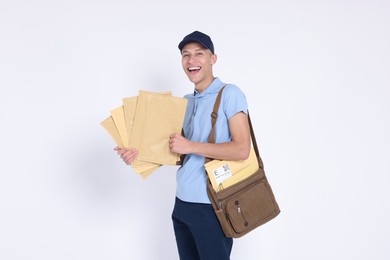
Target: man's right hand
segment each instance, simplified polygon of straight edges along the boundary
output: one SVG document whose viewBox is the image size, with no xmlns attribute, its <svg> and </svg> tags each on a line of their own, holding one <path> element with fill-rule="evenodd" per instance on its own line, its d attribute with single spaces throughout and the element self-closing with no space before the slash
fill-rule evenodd
<svg viewBox="0 0 390 260">
<path fill-rule="evenodd" d="M 138 151 L 134 148 L 129 149 L 127 148 L 121 148 L 118 146 L 114 148 L 114 149 L 126 164 L 129 165 L 135 160 L 138 154 Z"/>
</svg>

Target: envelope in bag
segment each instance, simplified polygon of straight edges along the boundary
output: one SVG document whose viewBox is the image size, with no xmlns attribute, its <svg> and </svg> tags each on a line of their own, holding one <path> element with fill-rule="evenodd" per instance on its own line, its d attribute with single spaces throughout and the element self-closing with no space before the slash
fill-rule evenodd
<svg viewBox="0 0 390 260">
<path fill-rule="evenodd" d="M 224 189 L 248 177 L 259 169 L 258 163 L 254 149 L 252 146 L 248 159 L 244 160 L 233 161 L 225 160 L 213 160 L 209 162 L 204 165 L 209 178 L 212 185 L 215 191 L 219 191 Z"/>
</svg>

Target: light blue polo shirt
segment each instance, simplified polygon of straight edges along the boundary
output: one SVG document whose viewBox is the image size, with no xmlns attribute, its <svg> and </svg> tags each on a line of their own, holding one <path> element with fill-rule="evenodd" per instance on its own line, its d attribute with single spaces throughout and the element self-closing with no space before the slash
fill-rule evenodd
<svg viewBox="0 0 390 260">
<path fill-rule="evenodd" d="M 217 77 L 206 90 L 201 93 L 195 90 L 193 94 L 189 94 L 184 96 L 188 101 L 183 127 L 185 137 L 191 141 L 200 142 L 208 142 L 209 135 L 211 130 L 211 115 L 215 101 L 219 91 L 225 84 Z M 176 196 L 183 201 L 201 203 L 210 203 L 207 193 L 206 184 L 206 175 L 204 165 L 204 157 L 194 154 L 187 154 L 183 164 L 177 171 L 177 185 Z M 228 125 L 228 119 L 237 113 L 242 111 L 247 113 L 248 106 L 246 98 L 243 92 L 236 86 L 228 83 L 222 93 L 221 101 L 218 112 L 218 118 L 216 122 L 215 138 L 215 142 L 218 143 L 231 141 L 231 137 Z"/>
</svg>

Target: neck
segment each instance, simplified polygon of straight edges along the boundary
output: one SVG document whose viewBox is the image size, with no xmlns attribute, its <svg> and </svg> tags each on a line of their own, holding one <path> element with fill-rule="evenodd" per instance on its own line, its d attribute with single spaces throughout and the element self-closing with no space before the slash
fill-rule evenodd
<svg viewBox="0 0 390 260">
<path fill-rule="evenodd" d="M 200 93 L 201 93 L 211 85 L 211 84 L 214 80 L 215 79 L 213 75 L 212 75 L 203 81 L 196 84 L 195 85 L 195 89 Z"/>
</svg>

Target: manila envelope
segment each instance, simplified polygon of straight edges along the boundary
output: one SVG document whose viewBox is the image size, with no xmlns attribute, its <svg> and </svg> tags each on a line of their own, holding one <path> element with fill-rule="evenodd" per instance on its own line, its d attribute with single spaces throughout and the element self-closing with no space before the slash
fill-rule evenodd
<svg viewBox="0 0 390 260">
<path fill-rule="evenodd" d="M 137 97 L 128 97 L 122 99 L 124 110 L 125 121 L 128 139 L 129 139 L 130 139 L 134 120 L 135 113 L 137 101 Z M 130 143 L 130 141 L 131 140 L 127 140 L 129 141 L 127 144 L 128 146 Z"/>
<path fill-rule="evenodd" d="M 130 147 L 137 147 L 139 152 L 137 158 L 142 161 L 151 162 L 166 165 L 176 165 L 176 162 L 179 161 L 179 154 L 173 153 L 170 151 L 169 144 L 169 136 L 173 133 L 180 133 L 182 128 L 187 103 L 186 99 L 158 93 L 144 91 L 140 90 L 138 96 L 133 126 L 130 139 Z"/>
<path fill-rule="evenodd" d="M 138 172 L 139 175 L 144 179 L 145 179 L 151 175 L 152 173 L 160 167 L 160 165 L 158 166 L 153 167 L 155 168 L 151 168 L 147 170 L 140 172 Z"/>
<path fill-rule="evenodd" d="M 158 169 L 158 168 L 162 166 L 161 164 L 152 163 L 150 162 L 146 162 L 136 159 L 132 162 L 132 164 L 131 165 L 135 172 L 139 174 L 144 177 L 144 176 L 148 176 L 151 175 L 147 173 L 151 173 Z"/>
<path fill-rule="evenodd" d="M 126 125 L 127 134 L 128 138 L 130 139 L 131 135 L 132 130 L 133 128 L 134 120 L 136 109 L 137 101 L 138 97 L 136 96 L 134 97 L 127 97 L 122 99 L 124 110 L 125 119 Z M 161 92 L 161 94 L 168 95 L 172 95 L 170 90 L 165 92 Z M 129 139 L 129 142 L 127 145 L 131 144 Z M 149 92 L 152 93 L 154 92 Z"/>
<path fill-rule="evenodd" d="M 130 139 L 133 127 L 136 108 L 138 97 L 136 96 L 134 97 L 130 97 L 124 98 L 122 99 L 124 111 L 125 122 L 128 139 L 129 139 Z M 132 166 L 134 170 L 144 178 L 148 177 L 149 175 L 161 166 L 162 165 L 150 162 L 146 162 L 140 161 L 137 157 L 137 159 L 133 161 Z M 130 145 L 130 141 L 128 140 L 128 147 L 132 147 Z M 163 92 L 170 95 L 171 95 L 171 92 Z"/>
<path fill-rule="evenodd" d="M 208 176 L 215 191 L 217 192 L 241 181 L 248 177 L 254 173 L 259 169 L 257 158 L 255 152 L 253 148 L 251 148 L 250 153 L 248 159 L 244 160 L 235 161 L 221 160 L 214 160 L 209 162 L 204 165 L 206 169 Z"/>
<path fill-rule="evenodd" d="M 101 124 L 106 130 L 110 135 L 114 141 L 119 147 L 123 148 L 125 147 L 123 143 L 122 139 L 120 135 L 113 119 L 112 116 L 109 116 L 109 117 L 102 121 Z"/>
<path fill-rule="evenodd" d="M 123 138 L 123 136 L 127 136 L 127 133 L 124 121 L 125 122 L 123 110 L 122 106 L 111 111 L 112 115 L 107 118 L 100 123 L 106 130 L 114 140 L 117 145 L 122 148 L 128 147 L 128 145 L 124 145 L 128 139 L 127 137 Z M 145 179 L 152 173 L 162 165 L 146 162 L 139 162 L 138 164 L 134 163 L 131 165 L 133 169 Z"/>
<path fill-rule="evenodd" d="M 122 140 L 124 147 L 128 148 L 129 141 L 128 140 L 128 133 L 127 133 L 125 120 L 124 111 L 123 105 L 121 106 L 116 108 L 112 110 L 111 111 L 111 115 L 112 117 L 119 134 Z"/>
</svg>

